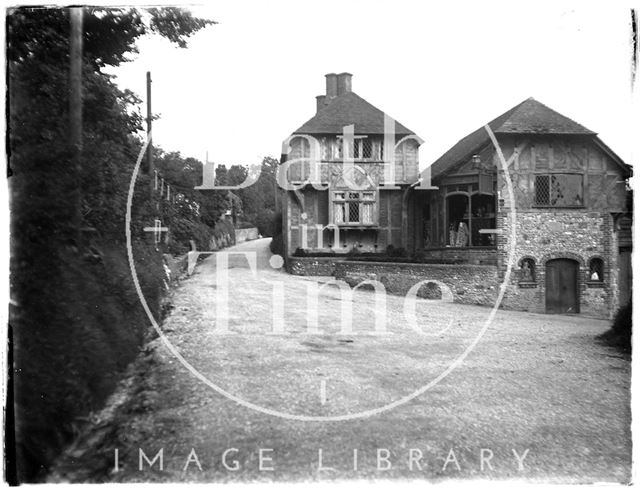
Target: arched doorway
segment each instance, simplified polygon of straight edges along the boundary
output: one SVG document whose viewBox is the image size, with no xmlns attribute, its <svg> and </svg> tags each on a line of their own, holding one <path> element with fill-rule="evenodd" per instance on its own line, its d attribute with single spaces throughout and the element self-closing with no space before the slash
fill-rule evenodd
<svg viewBox="0 0 640 488">
<path fill-rule="evenodd" d="M 579 263 L 571 259 L 553 259 L 546 262 L 546 277 L 545 281 L 546 285 L 546 313 L 579 313 L 579 294 L 578 281 Z"/>
</svg>

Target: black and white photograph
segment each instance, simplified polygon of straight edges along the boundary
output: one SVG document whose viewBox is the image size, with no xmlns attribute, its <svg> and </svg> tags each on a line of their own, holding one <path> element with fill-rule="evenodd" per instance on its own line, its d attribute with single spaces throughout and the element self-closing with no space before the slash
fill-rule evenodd
<svg viewBox="0 0 640 488">
<path fill-rule="evenodd" d="M 134 3 L 56 4 L 5 4 L 5 183 L 2 187 L 4 324 L 3 427 L 5 485 L 106 483 L 352 486 L 430 484 L 630 485 L 638 480 L 632 423 L 632 341 L 634 166 L 639 155 L 640 8 L 632 2 L 419 1 L 415 0 L 250 0 L 151 4 Z"/>
</svg>

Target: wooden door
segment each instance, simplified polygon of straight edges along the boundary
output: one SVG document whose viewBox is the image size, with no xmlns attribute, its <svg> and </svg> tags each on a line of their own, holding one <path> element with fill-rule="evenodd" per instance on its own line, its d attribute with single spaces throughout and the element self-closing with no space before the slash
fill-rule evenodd
<svg viewBox="0 0 640 488">
<path fill-rule="evenodd" d="M 579 267 L 576 261 L 568 259 L 555 259 L 547 262 L 546 267 L 546 309 L 547 313 L 579 313 L 578 272 Z"/>
</svg>

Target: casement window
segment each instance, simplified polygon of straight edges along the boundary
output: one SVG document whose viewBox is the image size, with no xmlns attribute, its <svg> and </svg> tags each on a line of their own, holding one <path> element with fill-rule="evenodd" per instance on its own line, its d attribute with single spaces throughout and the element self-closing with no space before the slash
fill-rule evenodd
<svg viewBox="0 0 640 488">
<path fill-rule="evenodd" d="M 309 158 L 311 152 L 310 145 L 309 141 L 305 138 L 301 137 L 297 139 L 300 146 L 299 153 L 299 157 L 302 158 Z"/>
<path fill-rule="evenodd" d="M 382 140 L 373 140 L 367 136 L 354 136 L 353 142 L 352 146 L 348 148 L 348 153 L 349 157 L 355 160 L 382 160 Z M 343 136 L 337 136 L 334 148 L 334 160 L 343 160 Z"/>
<path fill-rule="evenodd" d="M 373 225 L 377 222 L 376 209 L 376 192 L 372 191 L 334 191 L 332 203 L 333 207 L 333 223 L 340 225 Z"/>
<path fill-rule="evenodd" d="M 535 175 L 535 196 L 534 203 L 536 206 L 559 207 L 581 207 L 584 205 L 583 184 L 583 174 L 565 174 L 555 173 L 553 174 Z"/>
</svg>

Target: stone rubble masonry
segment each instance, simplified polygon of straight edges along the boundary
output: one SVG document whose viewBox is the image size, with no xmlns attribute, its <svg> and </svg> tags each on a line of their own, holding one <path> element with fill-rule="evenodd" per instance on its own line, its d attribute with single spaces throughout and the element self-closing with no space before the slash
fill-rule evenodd
<svg viewBox="0 0 640 488">
<path fill-rule="evenodd" d="M 613 315 L 617 305 L 614 301 L 617 277 L 617 257 L 611 250 L 617 248 L 611 215 L 605 212 L 586 212 L 582 209 L 576 210 L 561 209 L 555 210 L 538 209 L 517 211 L 516 220 L 516 245 L 512 272 L 506 288 L 503 303 L 503 308 L 541 313 L 545 313 L 545 270 L 547 261 L 562 258 L 573 259 L 579 263 L 578 285 L 581 314 L 594 317 L 609 318 Z M 506 272 L 509 246 L 511 215 L 502 207 L 498 217 L 498 227 L 504 231 L 498 240 L 498 262 L 500 278 Z M 535 284 L 520 284 L 519 266 L 524 258 L 533 259 L 535 265 L 534 272 Z M 604 267 L 603 283 L 599 284 L 589 283 L 589 263 L 592 258 L 603 259 Z"/>
<path fill-rule="evenodd" d="M 336 263 L 338 262 L 340 258 L 326 257 L 296 257 L 290 256 L 287 258 L 286 269 L 291 274 L 301 276 L 330 276 L 334 275 Z"/>
<path fill-rule="evenodd" d="M 501 308 L 539 313 L 545 313 L 545 263 L 551 259 L 566 258 L 579 262 L 578 282 L 581 315 L 601 318 L 611 318 L 619 305 L 615 303 L 617 280 L 617 254 L 610 251 L 617 248 L 617 235 L 613 230 L 613 217 L 606 212 L 587 212 L 579 210 L 538 210 L 518 211 L 516 218 L 516 246 L 511 276 L 506 286 Z M 497 226 L 504 231 L 498 238 L 497 265 L 388 263 L 351 261 L 346 258 L 304 258 L 288 257 L 287 270 L 294 275 L 334 276 L 347 282 L 352 286 L 369 279 L 377 280 L 384 285 L 388 293 L 405 295 L 412 286 L 423 280 L 436 280 L 444 283 L 451 288 L 455 302 L 460 303 L 492 306 L 495 302 L 507 268 L 511 216 L 502 207 L 497 216 Z M 604 275 L 602 284 L 589 283 L 589 260 L 595 257 L 602 259 L 604 264 Z M 519 267 L 523 258 L 534 259 L 534 283 L 521 283 Z"/>
<path fill-rule="evenodd" d="M 424 280 L 434 280 L 445 284 L 450 290 L 453 296 L 454 302 L 461 303 L 491 306 L 495 303 L 499 286 L 497 268 L 490 265 L 464 265 L 400 263 L 364 262 L 352 261 L 337 261 L 335 265 L 335 278 L 345 280 L 351 287 L 367 280 L 375 280 L 383 284 L 388 294 L 406 295 L 412 286 Z M 425 295 L 427 290 L 422 290 L 417 296 Z"/>
</svg>

